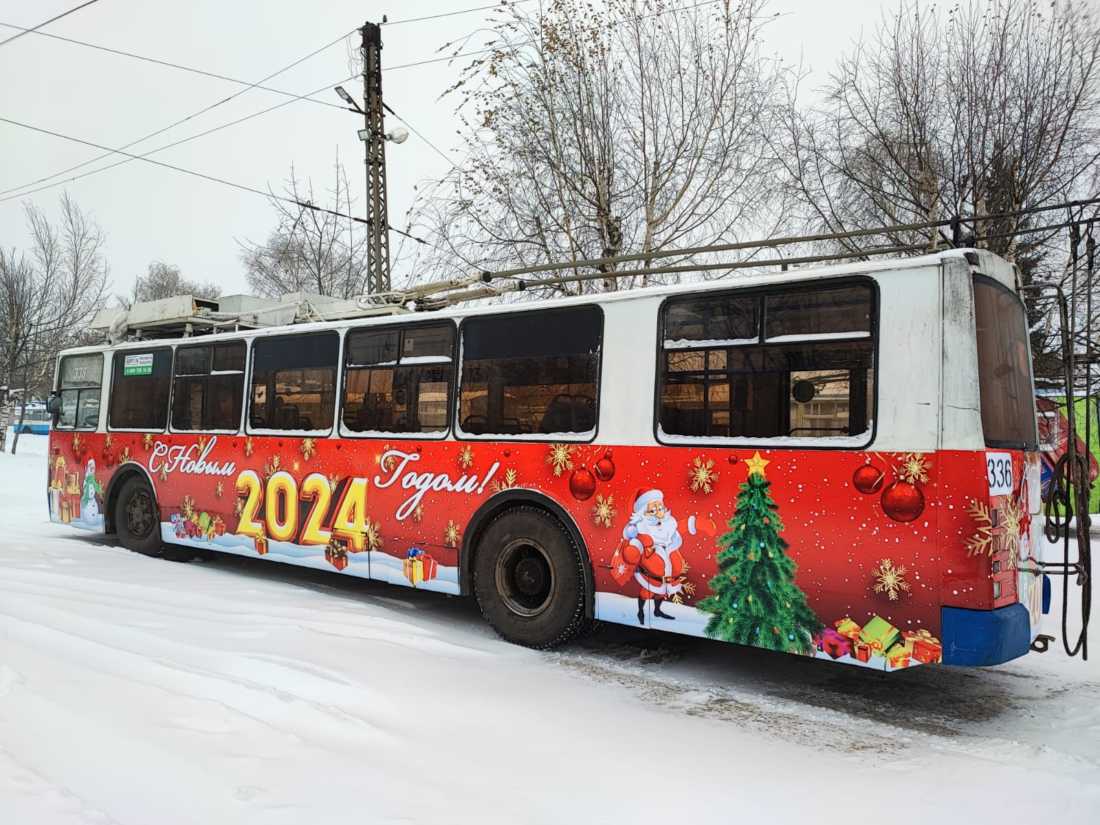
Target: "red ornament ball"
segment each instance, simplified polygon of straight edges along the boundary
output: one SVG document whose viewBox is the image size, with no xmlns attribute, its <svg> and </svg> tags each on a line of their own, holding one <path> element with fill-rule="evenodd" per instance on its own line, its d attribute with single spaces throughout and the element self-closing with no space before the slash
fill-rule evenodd
<svg viewBox="0 0 1100 825">
<path fill-rule="evenodd" d="M 870 464 L 864 464 L 855 471 L 852 478 L 852 483 L 858 491 L 864 494 L 872 494 L 877 492 L 881 489 L 884 479 L 884 474 L 882 470 Z"/>
<path fill-rule="evenodd" d="M 884 511 L 891 519 L 901 522 L 911 522 L 918 518 L 923 511 L 925 504 L 924 496 L 917 486 L 905 481 L 897 481 L 886 488 L 881 497 L 881 504 Z"/>
<path fill-rule="evenodd" d="M 615 471 L 615 465 L 609 457 L 606 455 L 594 464 L 594 471 L 597 478 L 601 481 L 605 482 L 609 481 L 614 477 Z"/>
<path fill-rule="evenodd" d="M 575 470 L 572 474 L 569 480 L 569 488 L 572 495 L 578 500 L 582 501 L 586 500 L 592 496 L 596 489 L 596 477 L 587 469 L 582 467 Z"/>
</svg>

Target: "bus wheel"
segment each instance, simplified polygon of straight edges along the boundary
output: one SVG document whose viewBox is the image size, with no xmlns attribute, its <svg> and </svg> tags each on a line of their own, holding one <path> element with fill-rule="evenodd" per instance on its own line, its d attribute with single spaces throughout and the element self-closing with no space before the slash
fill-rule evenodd
<svg viewBox="0 0 1100 825">
<path fill-rule="evenodd" d="M 586 587 L 582 556 L 568 534 L 554 517 L 537 508 L 519 507 L 508 511 L 491 522 L 478 542 L 474 564 L 474 592 L 483 616 L 498 633 L 508 641 L 530 647 L 545 649 L 563 644 L 584 631 L 589 623 L 585 615 Z"/>
<path fill-rule="evenodd" d="M 135 476 L 125 481 L 116 501 L 114 521 L 118 539 L 123 546 L 133 551 L 152 556 L 160 556 L 162 548 L 159 511 L 153 491 L 143 479 Z"/>
</svg>

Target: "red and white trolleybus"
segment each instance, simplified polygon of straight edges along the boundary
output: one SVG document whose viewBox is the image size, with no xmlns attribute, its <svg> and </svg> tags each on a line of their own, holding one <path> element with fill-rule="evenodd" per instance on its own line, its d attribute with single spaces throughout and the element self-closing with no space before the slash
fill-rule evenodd
<svg viewBox="0 0 1100 825">
<path fill-rule="evenodd" d="M 561 644 L 598 620 L 718 639 L 891 671 L 929 662 L 985 666 L 1023 655 L 1039 632 L 1042 602 L 1039 463 L 1028 335 L 1014 267 L 987 252 L 955 252 L 525 304 L 374 316 L 68 350 L 58 360 L 48 491 L 51 519 L 112 534 L 130 550 L 185 559 L 201 550 L 243 555 L 477 599 L 484 616 L 505 639 L 538 648 Z"/>
</svg>

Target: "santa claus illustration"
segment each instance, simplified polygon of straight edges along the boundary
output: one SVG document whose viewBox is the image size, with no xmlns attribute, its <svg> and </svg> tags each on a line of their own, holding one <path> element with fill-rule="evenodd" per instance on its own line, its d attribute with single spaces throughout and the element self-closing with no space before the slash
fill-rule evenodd
<svg viewBox="0 0 1100 825">
<path fill-rule="evenodd" d="M 679 524 L 665 504 L 663 491 L 654 489 L 637 493 L 630 518 L 623 532 L 623 539 L 612 561 L 612 575 L 621 586 L 629 580 L 631 571 L 640 588 L 637 614 L 639 623 L 645 624 L 645 605 L 652 600 L 654 605 L 653 616 L 671 621 L 676 618 L 662 611 L 662 603 L 682 591 L 685 579 L 685 563 L 681 550 L 683 538 L 679 530 Z M 714 523 L 708 518 L 692 515 L 687 520 L 688 533 L 694 535 L 700 531 L 712 536 L 715 530 Z"/>
</svg>

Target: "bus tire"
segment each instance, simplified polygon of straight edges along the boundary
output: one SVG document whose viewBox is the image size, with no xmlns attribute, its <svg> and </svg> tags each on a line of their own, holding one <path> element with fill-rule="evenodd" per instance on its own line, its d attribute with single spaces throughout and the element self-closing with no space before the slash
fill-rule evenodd
<svg viewBox="0 0 1100 825">
<path fill-rule="evenodd" d="M 125 480 L 116 501 L 114 516 L 114 522 L 117 536 L 120 543 L 129 550 L 150 556 L 158 557 L 162 556 L 162 547 L 159 510 L 154 492 L 143 478 L 135 476 Z"/>
<path fill-rule="evenodd" d="M 538 508 L 523 506 L 509 509 L 491 521 L 478 541 L 474 563 L 474 593 L 483 616 L 502 638 L 514 643 L 538 649 L 548 649 L 564 644 L 587 630 L 590 623 L 586 616 L 587 588 L 583 557 L 568 533 L 554 516 Z"/>
</svg>

